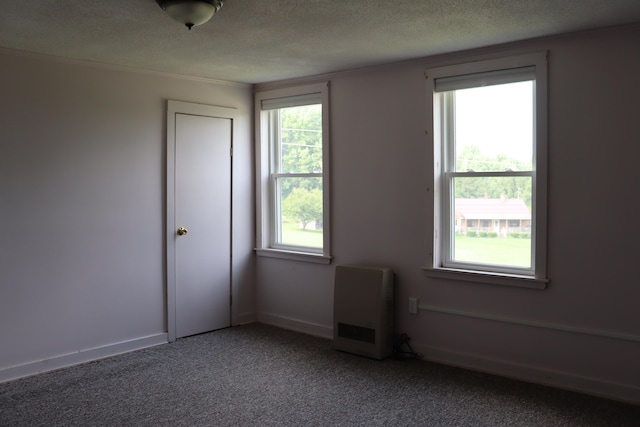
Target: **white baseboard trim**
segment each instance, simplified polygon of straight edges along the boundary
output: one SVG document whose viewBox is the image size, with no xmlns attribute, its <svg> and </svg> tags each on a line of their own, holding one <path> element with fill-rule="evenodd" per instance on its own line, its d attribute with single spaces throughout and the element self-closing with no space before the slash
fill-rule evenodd
<svg viewBox="0 0 640 427">
<path fill-rule="evenodd" d="M 476 355 L 451 351 L 439 348 L 413 344 L 414 350 L 423 356 L 423 360 L 467 369 L 543 385 L 577 392 L 638 405 L 640 401 L 640 387 L 630 384 L 615 383 L 591 377 L 581 376 L 565 372 L 551 370 L 533 366 L 514 363 L 509 361 L 482 357 Z"/>
<path fill-rule="evenodd" d="M 251 312 L 247 313 L 243 313 L 239 314 L 232 326 L 244 325 L 246 324 L 255 323 L 257 320 L 256 313 L 254 312 Z"/>
<path fill-rule="evenodd" d="M 154 346 L 168 343 L 168 337 L 166 333 L 162 333 L 153 335 L 93 348 L 57 356 L 50 358 L 11 367 L 0 369 L 0 383 L 30 376 L 63 368 L 109 357 Z"/>
<path fill-rule="evenodd" d="M 300 332 L 323 338 L 333 339 L 333 328 L 328 326 L 308 322 L 273 314 L 265 313 L 257 313 L 257 320 L 258 322 L 298 332 Z"/>
</svg>

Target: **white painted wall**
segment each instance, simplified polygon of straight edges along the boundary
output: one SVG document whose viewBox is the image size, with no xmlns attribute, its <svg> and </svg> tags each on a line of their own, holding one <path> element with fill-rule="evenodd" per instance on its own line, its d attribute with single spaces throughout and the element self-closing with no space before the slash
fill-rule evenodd
<svg viewBox="0 0 640 427">
<path fill-rule="evenodd" d="M 253 247 L 253 165 L 251 133 L 251 86 L 187 79 L 55 60 L 2 50 L 0 56 L 0 252 L 0 381 L 133 348 L 166 342 L 166 288 L 164 255 L 166 99 L 239 108 L 235 139 L 233 186 L 234 239 L 233 264 L 234 323 L 250 321 L 255 318 Z"/>
<path fill-rule="evenodd" d="M 334 262 L 328 266 L 261 257 L 257 262 L 258 317 L 261 321 L 331 337 L 334 265 L 356 263 L 388 266 L 396 270 L 397 331 L 409 333 L 415 347 L 428 359 L 640 403 L 640 319 L 637 314 L 640 289 L 637 269 L 640 235 L 633 203 L 639 178 L 640 84 L 636 70 L 640 69 L 640 26 L 632 26 L 532 41 L 331 76 L 332 235 Z M 428 278 L 420 268 L 427 263 L 433 219 L 427 190 L 432 174 L 432 142 L 424 131 L 431 112 L 423 74 L 430 67 L 518 53 L 549 51 L 549 219 L 548 271 L 551 282 L 545 291 Z M 458 310 L 464 315 L 425 310 L 416 315 L 408 315 L 407 297 L 419 297 L 422 305 L 442 310 Z M 499 321 L 482 319 L 486 315 L 501 317 Z"/>
</svg>

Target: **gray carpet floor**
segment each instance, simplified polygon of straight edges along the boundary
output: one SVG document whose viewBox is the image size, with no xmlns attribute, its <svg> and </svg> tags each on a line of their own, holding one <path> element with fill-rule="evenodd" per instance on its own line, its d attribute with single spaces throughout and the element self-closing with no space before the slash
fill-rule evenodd
<svg viewBox="0 0 640 427">
<path fill-rule="evenodd" d="M 333 350 L 331 341 L 259 324 L 251 324 L 182 339 L 172 343 L 6 383 L 0 385 L 0 426 L 640 426 L 640 407 L 594 397 L 416 360 L 373 360 Z"/>
</svg>

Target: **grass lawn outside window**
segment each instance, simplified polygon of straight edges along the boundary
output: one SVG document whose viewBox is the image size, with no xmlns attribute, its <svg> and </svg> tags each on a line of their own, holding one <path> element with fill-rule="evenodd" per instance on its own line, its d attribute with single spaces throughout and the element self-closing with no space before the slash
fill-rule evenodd
<svg viewBox="0 0 640 427">
<path fill-rule="evenodd" d="M 284 240 L 296 246 L 307 247 L 321 247 L 323 242 L 323 230 L 308 229 L 304 229 L 299 226 L 299 224 L 290 222 L 282 222 L 282 236 Z"/>
<path fill-rule="evenodd" d="M 531 241 L 527 238 L 499 237 L 472 237 L 458 234 L 455 238 L 455 256 L 475 263 L 526 267 L 530 267 L 530 259 Z"/>
</svg>

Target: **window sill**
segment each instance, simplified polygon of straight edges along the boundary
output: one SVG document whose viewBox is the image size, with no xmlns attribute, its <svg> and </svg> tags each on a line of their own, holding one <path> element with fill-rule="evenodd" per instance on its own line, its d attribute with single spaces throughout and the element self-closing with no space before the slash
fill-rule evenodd
<svg viewBox="0 0 640 427">
<path fill-rule="evenodd" d="M 422 267 L 427 276 L 442 279 L 466 281 L 478 283 L 536 289 L 545 289 L 549 281 L 548 279 L 544 279 L 525 276 L 505 274 L 489 273 L 465 270 L 426 267 Z"/>
<path fill-rule="evenodd" d="M 290 260 L 324 264 L 331 264 L 332 257 L 327 255 L 304 252 L 289 251 L 277 249 L 256 248 L 255 250 L 257 255 L 260 256 Z"/>
</svg>

